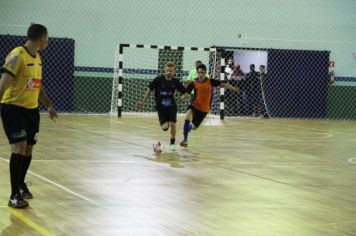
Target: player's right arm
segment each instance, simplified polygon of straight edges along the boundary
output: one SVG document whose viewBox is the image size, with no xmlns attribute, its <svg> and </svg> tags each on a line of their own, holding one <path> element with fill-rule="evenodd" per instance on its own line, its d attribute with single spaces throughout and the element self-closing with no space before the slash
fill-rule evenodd
<svg viewBox="0 0 356 236">
<path fill-rule="evenodd" d="M 0 82 L 0 102 L 2 99 L 3 95 L 5 91 L 5 90 L 13 78 L 13 76 L 8 73 L 4 72 L 6 73 L 2 73 L 1 79 Z"/>
<path fill-rule="evenodd" d="M 143 99 L 141 101 L 137 102 L 137 106 L 139 107 L 143 107 L 146 102 L 150 96 L 152 92 L 151 91 L 155 89 L 158 85 L 158 77 L 156 77 L 148 86 L 145 92 Z"/>
<path fill-rule="evenodd" d="M 139 107 L 143 107 L 146 102 L 150 96 L 151 94 L 151 90 L 148 86 L 146 90 L 146 91 L 142 100 L 138 102 L 137 101 L 137 106 Z"/>
<path fill-rule="evenodd" d="M 237 87 L 235 87 L 231 85 L 228 83 L 223 82 L 221 83 L 221 87 L 223 87 L 223 88 L 231 90 L 237 93 L 240 93 L 240 89 Z"/>
<path fill-rule="evenodd" d="M 4 94 L 5 90 L 8 86 L 10 82 L 21 69 L 22 69 L 23 61 L 19 50 L 13 49 L 7 56 L 5 60 L 5 63 L 0 71 L 0 73 L 2 73 L 1 77 L 0 86 L 0 101 L 1 101 Z"/>
<path fill-rule="evenodd" d="M 188 86 L 185 93 L 180 97 L 179 101 L 182 102 L 186 101 L 191 98 L 191 93 L 194 88 L 194 84 L 192 80 L 191 82 Z"/>
<path fill-rule="evenodd" d="M 191 98 L 191 94 L 190 94 L 186 92 L 187 93 L 185 93 L 180 97 L 179 102 L 184 102 L 190 99 Z"/>
</svg>

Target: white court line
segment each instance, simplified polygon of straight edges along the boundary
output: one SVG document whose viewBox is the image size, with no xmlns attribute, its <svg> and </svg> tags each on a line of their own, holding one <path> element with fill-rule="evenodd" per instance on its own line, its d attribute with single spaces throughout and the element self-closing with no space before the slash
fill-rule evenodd
<svg viewBox="0 0 356 236">
<path fill-rule="evenodd" d="M 108 119 L 100 117 L 96 117 L 97 119 L 106 120 L 104 121 L 109 121 L 110 123 L 112 122 L 120 124 L 124 124 L 130 126 L 143 129 L 149 129 L 153 130 L 156 129 L 156 128 L 148 126 L 144 126 L 136 125 L 134 124 L 121 121 L 113 120 Z M 71 128 L 71 125 L 63 124 L 59 123 L 61 122 L 57 120 L 57 122 L 58 124 L 67 128 Z M 51 129 L 55 128 L 57 127 L 45 127 Z M 159 127 L 158 125 L 156 126 Z M 158 124 L 158 122 L 156 123 Z"/>
<path fill-rule="evenodd" d="M 136 163 L 139 161 L 131 161 L 133 160 L 127 161 L 111 161 L 95 160 L 57 160 L 43 159 L 41 160 L 32 160 L 32 162 L 70 162 L 87 163 Z"/>
<path fill-rule="evenodd" d="M 293 125 L 288 124 L 284 124 L 278 123 L 280 124 L 289 127 L 287 128 L 292 127 L 307 129 L 319 131 L 321 133 L 325 132 L 326 131 L 320 128 L 308 127 L 300 125 L 292 124 Z M 335 134 L 352 134 L 356 132 L 349 132 L 335 131 L 331 131 Z M 271 124 L 267 121 L 259 121 L 261 122 L 259 122 L 257 123 Z M 250 120 L 253 122 L 258 122 L 255 120 Z M 304 131 L 307 132 L 311 132 L 309 131 Z M 274 120 L 278 120 L 276 119 L 274 119 Z M 273 117 L 272 119 L 273 121 Z M 328 133 L 330 133 L 329 131 Z"/>
<path fill-rule="evenodd" d="M 154 130 L 159 128 L 158 124 L 157 127 L 158 128 L 147 126 L 142 126 L 136 125 L 129 123 L 120 121 L 121 124 L 123 124 L 138 128 L 147 129 L 149 129 Z M 118 120 L 117 122 L 119 122 Z"/>
<path fill-rule="evenodd" d="M 279 138 L 261 137 L 234 137 L 234 139 L 239 140 L 260 140 L 265 141 L 263 140 L 272 141 L 292 141 L 301 142 L 305 142 L 305 140 L 308 140 L 308 142 L 314 142 L 325 141 L 324 139 L 320 139 L 320 137 L 316 138 L 306 138 L 306 137 L 295 139 L 297 138 Z M 222 137 L 216 136 L 215 136 L 214 135 L 215 141 L 219 141 L 219 139 L 224 139 L 227 137 L 223 136 Z M 356 140 L 350 140 L 354 142 Z M 350 141 L 349 139 L 348 141 Z"/>
<path fill-rule="evenodd" d="M 159 127 L 147 126 L 142 126 L 122 121 L 107 119 L 107 117 L 100 117 L 100 116 L 95 118 L 99 119 L 116 123 L 120 124 L 124 124 L 130 126 L 143 129 L 155 130 L 159 129 Z M 305 137 L 303 138 L 311 139 L 315 141 L 319 141 L 321 140 L 316 140 L 316 138 L 329 138 L 333 137 L 333 134 L 329 133 L 324 133 L 322 129 L 306 127 L 297 125 L 288 125 L 288 127 L 292 126 L 300 128 L 305 128 L 312 129 L 320 131 L 319 133 L 326 136 L 310 137 Z M 215 119 L 215 117 L 209 118 L 208 116 L 207 118 L 202 125 L 207 126 L 219 126 L 224 124 L 222 122 L 219 118 L 217 122 L 209 123 L 210 119 Z M 268 140 L 281 141 L 286 141 L 284 140 L 291 141 L 302 141 L 298 139 L 296 139 L 274 138 L 276 139 L 270 139 Z M 314 133 L 316 132 L 308 131 L 299 131 L 298 134 L 303 134 Z M 257 139 L 255 140 L 264 139 L 266 138 L 238 138 L 241 139 L 252 140 Z M 280 134 L 287 133 L 291 133 L 289 132 L 279 132 Z M 55 127 L 46 127 L 50 129 L 55 129 Z M 62 125 L 65 127 L 70 128 L 70 126 Z M 267 120 L 266 122 L 262 121 L 261 123 L 263 123 L 267 124 Z M 251 119 L 251 121 L 256 121 L 252 119 Z M 343 134 L 345 133 L 340 133 Z"/>
<path fill-rule="evenodd" d="M 98 206 L 102 206 L 102 205 L 94 201 L 79 194 L 57 183 L 49 179 L 35 173 L 31 171 L 28 171 L 28 173 L 37 177 L 65 191 L 79 198 L 89 202 L 93 204 Z M 0 157 L 0 160 L 7 162 L 10 162 L 7 159 Z"/>
<path fill-rule="evenodd" d="M 350 157 L 349 159 L 348 157 L 348 161 L 351 165 L 352 164 L 356 165 L 356 157 Z"/>
<path fill-rule="evenodd" d="M 116 120 L 112 120 L 111 117 L 101 117 L 101 115 L 93 115 L 98 119 L 99 119 L 120 124 L 124 124 L 139 128 L 146 129 L 155 129 L 152 127 L 142 126 L 136 125 L 129 123 L 121 121 Z M 52 129 L 58 129 L 55 127 L 47 127 L 45 128 Z M 57 122 L 60 126 L 61 125 L 60 120 L 57 120 Z M 68 125 L 64 124 L 61 126 L 68 127 Z M 76 115 L 74 114 L 66 114 L 69 115 Z M 62 112 L 61 115 L 63 115 Z M 66 115 L 65 113 L 64 115 Z M 88 115 L 87 113 L 86 115 Z"/>
</svg>

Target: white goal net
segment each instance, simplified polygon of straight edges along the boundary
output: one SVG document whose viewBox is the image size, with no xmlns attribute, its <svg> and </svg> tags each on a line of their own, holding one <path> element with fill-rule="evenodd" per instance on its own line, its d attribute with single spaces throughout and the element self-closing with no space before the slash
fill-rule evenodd
<svg viewBox="0 0 356 236">
<path fill-rule="evenodd" d="M 111 113 L 119 116 L 123 113 L 138 113 L 147 115 L 155 113 L 155 102 L 152 96 L 143 108 L 136 107 L 136 103 L 141 100 L 149 84 L 157 75 L 164 74 L 164 65 L 168 62 L 174 62 L 177 66 L 175 77 L 183 82 L 188 79 L 189 72 L 195 69 L 195 64 L 198 60 L 207 65 L 209 76 L 214 79 L 223 80 L 236 87 L 240 87 L 241 92 L 237 93 L 219 88 L 215 89 L 211 103 L 211 114 L 218 115 L 222 118 L 226 117 L 254 117 L 277 118 L 333 118 L 339 115 L 338 105 L 329 98 L 333 90 L 330 80 L 330 51 L 310 49 L 275 49 L 216 46 L 209 48 L 178 47 L 150 45 L 120 44 L 115 53 L 116 57 L 112 90 Z M 178 113 L 185 113 L 189 102 L 182 104 L 178 104 Z M 347 91 L 341 96 L 347 96 Z"/>
<path fill-rule="evenodd" d="M 122 44 L 117 47 L 114 72 L 111 111 L 112 114 L 130 113 L 139 113 L 149 115 L 155 113 L 155 101 L 152 95 L 143 108 L 137 108 L 136 103 L 142 99 L 149 83 L 158 75 L 164 74 L 164 65 L 168 62 L 174 62 L 176 65 L 176 72 L 175 77 L 179 79 L 182 83 L 187 79 L 191 70 L 195 70 L 195 62 L 200 61 L 207 66 L 208 70 L 209 76 L 215 79 L 220 79 L 220 60 L 217 55 L 216 48 L 210 48 L 179 47 L 169 46 L 147 45 L 124 45 Z M 219 114 L 219 106 L 220 98 L 218 89 L 215 90 L 212 107 L 212 113 Z M 187 108 L 188 102 L 183 104 L 178 104 L 178 113 L 185 113 Z M 180 93 L 176 93 L 177 99 Z"/>
</svg>

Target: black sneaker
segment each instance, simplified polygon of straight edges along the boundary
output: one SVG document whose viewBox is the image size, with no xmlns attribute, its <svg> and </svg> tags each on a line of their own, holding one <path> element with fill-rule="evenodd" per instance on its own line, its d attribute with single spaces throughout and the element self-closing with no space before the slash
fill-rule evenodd
<svg viewBox="0 0 356 236">
<path fill-rule="evenodd" d="M 180 146 L 185 147 L 189 146 L 188 145 L 188 142 L 183 140 L 183 141 L 180 142 Z"/>
<path fill-rule="evenodd" d="M 16 194 L 12 197 L 10 197 L 8 204 L 9 207 L 16 208 L 27 208 L 29 205 L 29 203 L 22 198 L 20 194 Z"/>
<path fill-rule="evenodd" d="M 29 190 L 26 183 L 23 183 L 20 188 L 21 195 L 23 199 L 33 199 L 33 195 Z"/>
</svg>

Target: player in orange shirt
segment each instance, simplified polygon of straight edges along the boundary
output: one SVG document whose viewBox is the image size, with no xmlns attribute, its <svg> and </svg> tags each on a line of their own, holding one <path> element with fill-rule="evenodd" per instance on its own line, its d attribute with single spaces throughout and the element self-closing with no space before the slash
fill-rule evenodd
<svg viewBox="0 0 356 236">
<path fill-rule="evenodd" d="M 186 147 L 188 146 L 188 134 L 191 129 L 197 129 L 203 120 L 210 110 L 211 103 L 213 91 L 213 87 L 221 86 L 222 87 L 236 92 L 240 92 L 240 89 L 229 84 L 225 82 L 208 78 L 206 75 L 207 68 L 204 64 L 200 64 L 197 68 L 198 77 L 188 86 L 187 91 L 181 98 L 181 100 L 185 100 L 189 98 L 192 91 L 194 90 L 194 98 L 191 105 L 188 108 L 185 119 L 184 128 L 183 127 L 184 140 L 180 144 L 181 146 Z"/>
</svg>

